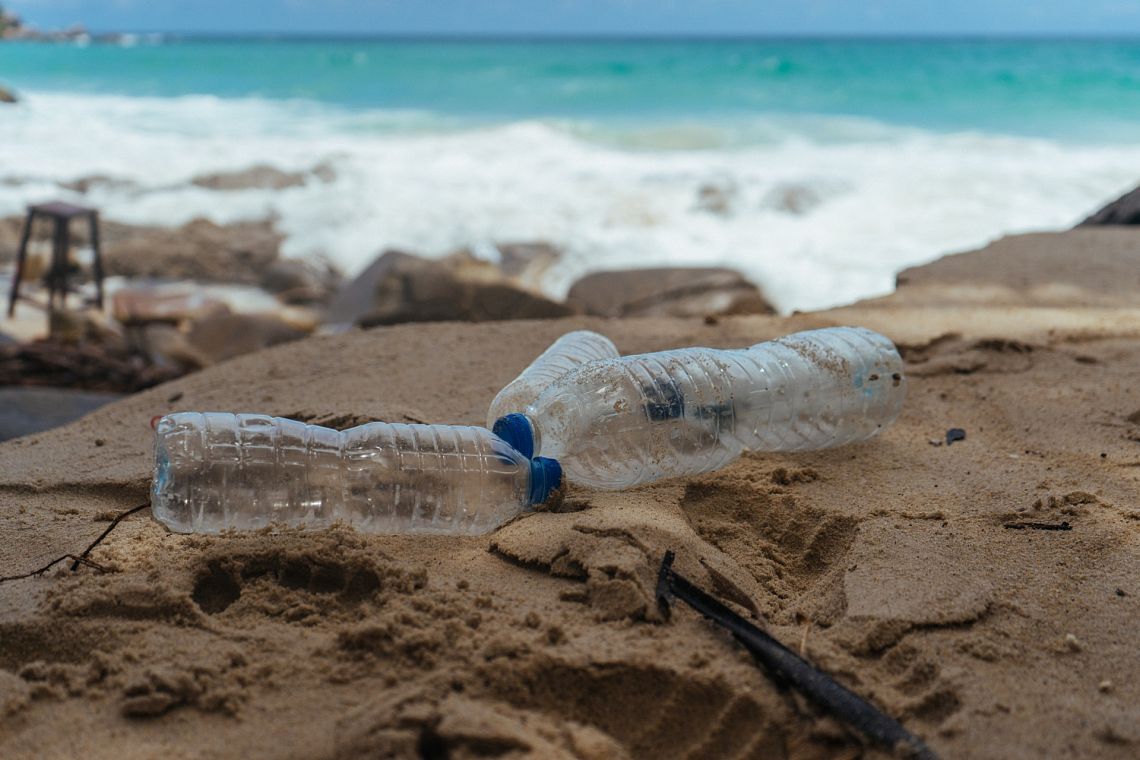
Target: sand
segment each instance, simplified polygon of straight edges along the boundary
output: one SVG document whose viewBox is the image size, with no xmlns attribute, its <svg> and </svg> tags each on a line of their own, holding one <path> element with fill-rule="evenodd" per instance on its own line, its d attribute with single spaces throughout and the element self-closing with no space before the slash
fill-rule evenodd
<svg viewBox="0 0 1140 760">
<path fill-rule="evenodd" d="M 1067 276 L 1033 251 L 1079 249 L 1091 268 L 1100 249 L 1081 232 L 1003 242 L 1030 263 L 1031 282 L 986 281 L 988 266 L 1002 268 L 1003 256 L 977 256 L 973 286 L 950 260 L 955 279 L 925 274 L 893 296 L 827 313 L 700 320 L 589 320 L 400 326 L 306 340 L 237 359 L 112 404 L 67 427 L 0 444 L 0 576 L 27 571 L 93 540 L 113 514 L 147 498 L 151 416 L 178 410 L 257 411 L 345 425 L 372 419 L 479 424 L 494 393 L 561 333 L 578 328 L 600 329 L 625 353 L 688 345 L 739 346 L 807 327 L 856 323 L 884 331 L 904 348 L 911 393 L 899 422 L 872 443 L 794 456 L 748 455 L 722 471 L 615 494 L 572 490 L 558 511 L 530 514 L 483 538 L 368 537 L 348 530 L 199 537 L 171 535 L 144 513 L 125 520 L 91 556 L 109 572 L 59 567 L 40 577 L 0 584 L 0 757 L 171 758 L 577 757 L 744 758 L 882 756 L 768 678 L 732 640 L 684 607 L 663 622 L 652 603 L 656 569 L 666 548 L 677 551 L 677 568 L 901 720 L 944 757 L 1135 757 L 1140 748 L 1140 415 L 1140 296 L 1121 287 L 1099 301 L 1091 284 L 1074 301 L 1034 297 L 1066 286 Z M 950 427 L 966 429 L 966 441 L 943 443 Z M 1140 232 L 1118 243 L 1140 252 Z"/>
</svg>

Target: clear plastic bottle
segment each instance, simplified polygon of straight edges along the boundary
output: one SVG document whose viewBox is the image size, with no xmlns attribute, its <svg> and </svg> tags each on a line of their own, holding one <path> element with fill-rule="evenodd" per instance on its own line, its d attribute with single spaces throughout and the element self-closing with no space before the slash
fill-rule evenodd
<svg viewBox="0 0 1140 760">
<path fill-rule="evenodd" d="M 341 431 L 263 415 L 218 413 L 177 413 L 163 417 L 156 426 L 152 511 L 155 517 L 174 532 L 215 533 L 229 529 L 250 530 L 273 524 L 318 528 L 340 522 L 369 533 L 481 534 L 494 529 L 531 505 L 544 502 L 561 481 L 559 463 L 541 457 L 531 462 L 489 431 L 478 427 L 371 423 Z"/>
<path fill-rule="evenodd" d="M 513 412 L 521 412 L 534 402 L 543 390 L 568 372 L 590 361 L 620 357 L 620 353 L 607 337 L 596 332 L 587 330 L 578 330 L 563 335 L 521 372 L 519 376 L 500 391 L 490 405 L 487 423 L 488 428 L 492 427 L 495 421 Z M 525 455 L 530 456 L 533 452 L 520 450 Z"/>
<path fill-rule="evenodd" d="M 901 410 L 906 388 L 901 357 L 888 338 L 863 328 L 831 328 L 798 333 L 741 350 L 690 348 L 593 362 L 573 370 L 544 391 L 523 414 L 512 414 L 496 422 L 494 430 L 515 448 L 558 458 L 568 481 L 602 489 L 619 489 L 663 478 L 709 472 L 728 464 L 744 451 L 796 451 L 836 446 L 867 439 L 892 422 Z"/>
</svg>

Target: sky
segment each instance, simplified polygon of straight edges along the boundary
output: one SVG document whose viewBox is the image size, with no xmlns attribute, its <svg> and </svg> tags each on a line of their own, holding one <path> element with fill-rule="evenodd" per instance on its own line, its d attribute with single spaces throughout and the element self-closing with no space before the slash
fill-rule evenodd
<svg viewBox="0 0 1140 760">
<path fill-rule="evenodd" d="M 95 31 L 395 35 L 406 34 L 480 35 L 824 35 L 1140 36 L 1140 0 L 814 0 L 0 0 L 1 4 L 40 28 L 57 28 L 80 23 Z"/>
</svg>

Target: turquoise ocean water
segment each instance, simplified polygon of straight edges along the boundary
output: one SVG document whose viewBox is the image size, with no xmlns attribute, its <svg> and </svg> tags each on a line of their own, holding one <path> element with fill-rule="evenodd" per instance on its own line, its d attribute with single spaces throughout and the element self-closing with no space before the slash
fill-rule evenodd
<svg viewBox="0 0 1140 760">
<path fill-rule="evenodd" d="M 1062 227 L 1140 178 L 1140 41 L 858 40 L 617 40 L 597 41 L 135 40 L 126 45 L 0 44 L 0 81 L 25 95 L 24 104 L 0 113 L 0 171 L 12 181 L 0 187 L 0 213 L 57 190 L 56 182 L 99 173 L 133 182 L 92 191 L 111 217 L 172 224 L 196 215 L 227 219 L 277 214 L 291 255 L 328 255 L 351 272 L 388 245 L 429 253 L 506 238 L 543 238 L 565 247 L 568 256 L 541 285 L 557 293 L 580 273 L 601 267 L 674 263 L 726 263 L 749 271 L 785 308 L 819 306 L 887 290 L 895 269 L 1011 231 Z M 211 193 L 185 184 L 195 174 L 255 164 L 298 170 L 326 163 L 338 178 L 280 192 Z M 699 199 L 722 198 L 713 210 Z"/>
</svg>

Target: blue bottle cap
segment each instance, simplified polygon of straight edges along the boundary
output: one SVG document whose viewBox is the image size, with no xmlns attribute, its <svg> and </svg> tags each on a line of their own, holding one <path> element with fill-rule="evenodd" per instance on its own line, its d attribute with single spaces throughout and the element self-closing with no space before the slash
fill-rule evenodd
<svg viewBox="0 0 1140 760">
<path fill-rule="evenodd" d="M 493 425 L 492 432 L 497 436 L 509 444 L 518 452 L 529 459 L 534 456 L 534 434 L 530 419 L 523 413 L 511 413 L 498 419 Z"/>
<path fill-rule="evenodd" d="M 531 485 L 529 497 L 529 504 L 540 504 L 545 502 L 553 491 L 561 485 L 562 475 L 561 465 L 554 459 L 543 457 L 537 457 L 531 460 Z"/>
</svg>

